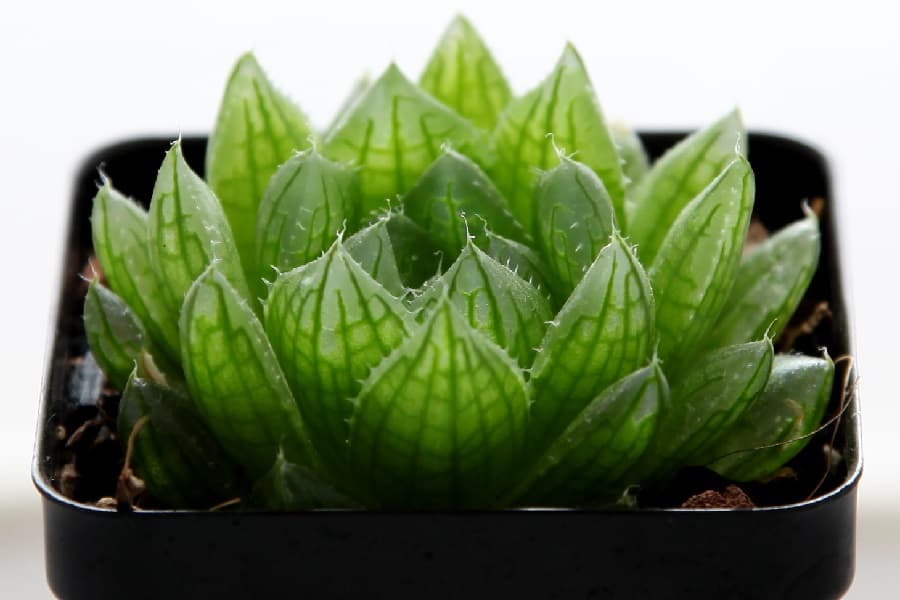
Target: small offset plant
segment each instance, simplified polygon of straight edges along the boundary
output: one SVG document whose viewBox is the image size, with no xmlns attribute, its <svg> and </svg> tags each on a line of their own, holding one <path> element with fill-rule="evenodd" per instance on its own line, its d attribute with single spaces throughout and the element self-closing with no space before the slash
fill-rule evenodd
<svg viewBox="0 0 900 600">
<path fill-rule="evenodd" d="M 111 383 L 123 391 L 119 412 L 119 438 L 130 445 L 129 464 L 159 505 L 204 508 L 237 497 L 246 508 L 301 509 L 324 507 L 409 508 L 607 505 L 632 486 L 662 485 L 685 465 L 706 465 L 736 482 L 766 478 L 796 454 L 822 418 L 832 390 L 833 362 L 826 356 L 774 355 L 772 342 L 793 314 L 817 266 L 820 240 L 813 213 L 743 253 L 755 192 L 745 133 L 737 111 L 686 138 L 652 165 L 632 131 L 607 125 L 578 52 L 568 44 L 548 77 L 524 96 L 515 96 L 482 41 L 461 17 L 446 32 L 416 84 L 392 64 L 375 82 L 361 81 L 326 132 L 315 132 L 297 107 L 273 86 L 252 55 L 241 56 L 230 76 L 206 156 L 205 180 L 186 164 L 179 141 L 174 142 L 159 171 L 148 212 L 104 182 L 96 197 L 92 218 L 95 251 L 110 289 L 92 281 L 85 302 L 85 326 L 92 351 Z"/>
</svg>

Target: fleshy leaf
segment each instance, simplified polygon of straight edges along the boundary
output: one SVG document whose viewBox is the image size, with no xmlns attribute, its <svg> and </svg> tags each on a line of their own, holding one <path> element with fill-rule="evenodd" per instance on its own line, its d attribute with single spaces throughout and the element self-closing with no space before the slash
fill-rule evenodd
<svg viewBox="0 0 900 600">
<path fill-rule="evenodd" d="M 773 348 L 769 339 L 722 348 L 695 359 L 690 370 L 674 385 L 671 394 L 671 404 L 662 410 L 657 431 L 638 469 L 633 482 L 637 482 L 647 475 L 663 478 L 673 475 L 681 466 L 705 464 L 715 457 L 710 453 L 722 437 L 734 425 L 765 386 L 770 374 L 773 358 Z"/>
<path fill-rule="evenodd" d="M 535 449 L 540 450 L 557 436 L 588 403 L 611 384 L 648 363 L 654 339 L 653 299 L 647 277 L 632 250 L 618 234 L 614 234 L 609 244 L 603 248 L 548 329 L 534 364 L 529 384 L 533 401 L 531 421 Z"/>
<path fill-rule="evenodd" d="M 577 158 L 597 173 L 609 192 L 620 228 L 625 226 L 624 206 L 625 200 L 624 181 L 618 152 L 596 99 L 588 76 L 580 57 L 571 45 L 567 45 L 553 72 L 535 89 L 524 96 L 513 101 L 501 115 L 494 133 L 497 161 L 491 172 L 495 182 L 507 199 L 513 213 L 529 232 L 533 227 L 532 195 L 536 179 L 534 170 L 551 168 L 557 161 L 554 144 L 569 153 L 577 153 Z M 553 142 L 547 139 L 548 134 L 553 134 Z"/>
<path fill-rule="evenodd" d="M 340 243 L 336 242 L 323 257 L 279 277 L 271 289 L 265 312 L 266 329 L 317 446 L 331 466 L 343 463 L 346 454 L 347 422 L 352 410 L 351 398 L 359 392 L 361 380 L 404 339 L 411 316 L 401 302 L 387 291 L 355 262 Z"/>
<path fill-rule="evenodd" d="M 808 217 L 781 230 L 744 256 L 739 267 L 731 293 L 716 323 L 703 342 L 706 347 L 713 348 L 759 339 L 768 332 L 769 337 L 776 338 L 787 324 L 807 289 L 817 266 L 820 250 L 820 236 L 816 217 L 811 213 Z"/>
<path fill-rule="evenodd" d="M 439 303 L 444 295 L 448 296 L 450 301 L 466 319 L 471 327 L 483 333 L 510 354 L 523 369 L 529 367 L 533 361 L 535 350 L 542 340 L 548 321 L 554 316 L 548 300 L 532 286 L 478 248 L 470 241 L 457 259 L 438 281 L 419 300 L 418 305 L 425 308 L 431 303 Z"/>
<path fill-rule="evenodd" d="M 231 283 L 243 299 L 251 297 L 230 228 L 217 198 L 203 180 L 192 171 L 183 158 L 180 141 L 176 141 L 167 153 L 158 174 L 149 210 L 149 249 L 150 259 L 160 287 L 155 291 L 162 296 L 173 316 L 179 314 L 187 291 L 212 262 L 216 262 L 217 268 Z"/>
<path fill-rule="evenodd" d="M 95 196 L 91 217 L 93 244 L 105 276 L 111 287 L 133 311 L 155 344 L 163 350 L 169 362 L 177 364 L 180 350 L 177 326 L 177 311 L 173 311 L 168 307 L 159 293 L 159 285 L 151 264 L 147 243 L 148 231 L 148 217 L 146 212 L 134 202 L 116 191 L 107 180 Z"/>
<path fill-rule="evenodd" d="M 510 101 L 512 96 L 508 83 L 483 41 L 468 20 L 458 15 L 444 33 L 420 78 L 420 87 L 483 129 L 491 129 L 495 124 L 500 113 Z"/>
<path fill-rule="evenodd" d="M 436 245 L 429 234 L 405 215 L 394 213 L 384 222 L 390 237 L 401 279 L 407 287 L 417 288 L 437 274 L 444 259 L 441 251 Z"/>
<path fill-rule="evenodd" d="M 365 74 L 357 79 L 347 96 L 332 119 L 325 131 L 323 138 L 327 138 L 346 117 L 369 88 L 372 84 L 371 77 L 367 74 Z"/>
<path fill-rule="evenodd" d="M 359 503 L 337 489 L 319 475 L 307 467 L 293 463 L 286 458 L 283 453 L 279 453 L 272 468 L 254 484 L 251 496 L 251 505 L 265 509 L 285 511 L 292 510 L 307 510 L 321 508 L 363 508 Z"/>
<path fill-rule="evenodd" d="M 445 150 L 429 167 L 403 199 L 403 213 L 428 232 L 443 251 L 447 260 L 453 260 L 467 243 L 468 236 L 473 236 L 484 243 L 486 228 L 502 236 L 521 241 L 525 240 L 525 232 L 506 207 L 505 201 L 484 172 L 470 159 L 452 150 Z"/>
<path fill-rule="evenodd" d="M 486 233 L 487 241 L 486 253 L 497 261 L 505 266 L 538 290 L 545 294 L 550 291 L 547 282 L 550 278 L 549 271 L 538 254 L 529 247 L 521 243 L 497 235 L 488 230 Z"/>
<path fill-rule="evenodd" d="M 699 194 L 739 155 L 747 155 L 746 133 L 738 111 L 734 110 L 712 125 L 691 135 L 676 145 L 657 161 L 639 183 L 632 189 L 627 231 L 632 240 L 637 243 L 639 255 L 644 264 L 650 264 L 655 258 L 668 232 L 684 209 Z"/>
<path fill-rule="evenodd" d="M 649 158 L 639 136 L 629 127 L 619 122 L 612 122 L 610 126 L 610 131 L 622 161 L 622 168 L 626 186 L 629 189 L 635 185 L 645 176 L 649 169 Z"/>
<path fill-rule="evenodd" d="M 315 455 L 300 413 L 260 322 L 246 300 L 242 298 L 215 267 L 211 267 L 194 283 L 186 297 L 179 324 L 181 333 L 183 362 L 189 389 L 198 410 L 215 436 L 252 477 L 259 477 L 271 467 L 280 448 L 284 448 L 293 461 L 306 465 L 315 465 Z"/>
<path fill-rule="evenodd" d="M 248 279 L 252 282 L 255 275 L 254 260 L 256 225 L 259 205 L 270 179 L 278 167 L 290 157 L 293 151 L 310 147 L 311 130 L 304 115 L 296 105 L 274 87 L 251 53 L 246 53 L 239 59 L 233 69 L 226 87 L 215 126 L 209 141 L 206 157 L 206 176 L 210 186 L 220 200 L 231 227 Z"/>
<path fill-rule="evenodd" d="M 365 93 L 325 141 L 325 154 L 336 161 L 353 162 L 361 168 L 361 187 L 363 191 L 362 216 L 386 207 L 386 201 L 408 191 L 417 178 L 440 153 L 443 144 L 448 143 L 455 149 L 483 162 L 488 158 L 485 153 L 486 142 L 485 135 L 469 121 L 458 115 L 415 86 L 392 64 L 385 72 Z"/>
<path fill-rule="evenodd" d="M 85 330 L 91 351 L 110 382 L 121 391 L 125 386 L 145 343 L 144 329 L 138 319 L 121 298 L 100 284 L 96 280 L 91 282 L 84 302 L 84 318 Z"/>
<path fill-rule="evenodd" d="M 565 506 L 618 495 L 622 490 L 612 487 L 640 457 L 649 443 L 655 430 L 660 407 L 668 402 L 668 384 L 658 363 L 654 362 L 616 382 L 599 395 L 580 413 L 534 465 L 521 485 L 520 503 L 557 504 Z"/>
<path fill-rule="evenodd" d="M 374 223 L 356 233 L 344 242 L 344 248 L 353 258 L 356 262 L 388 291 L 396 297 L 403 297 L 406 292 L 406 287 L 400 274 L 397 261 L 387 223 L 389 216 L 385 216 Z"/>
<path fill-rule="evenodd" d="M 608 244 L 614 228 L 613 208 L 607 191 L 599 177 L 587 166 L 561 156 L 559 165 L 542 175 L 538 181 L 534 200 L 535 218 L 533 234 L 537 247 L 554 273 L 555 291 L 560 298 L 566 298 L 576 286 L 601 249 Z"/>
<path fill-rule="evenodd" d="M 123 444 L 127 443 L 137 422 L 143 417 L 149 417 L 135 435 L 132 465 L 136 475 L 143 480 L 152 496 L 173 508 L 209 508 L 223 501 L 241 496 L 245 483 L 242 474 L 205 426 L 189 400 L 170 389 L 139 377 L 133 374 L 126 385 L 120 402 L 117 429 Z"/>
<path fill-rule="evenodd" d="M 828 358 L 823 359 L 799 355 L 780 355 L 775 357 L 770 377 L 762 393 L 731 429 L 724 434 L 718 444 L 709 453 L 709 457 L 724 457 L 712 463 L 711 468 L 728 478 L 738 481 L 753 481 L 769 476 L 804 448 L 811 438 L 798 439 L 814 431 L 822 419 L 831 396 L 835 364 Z M 797 440 L 770 448 L 747 451 L 753 448 L 781 443 L 789 440 Z"/>
<path fill-rule="evenodd" d="M 436 307 L 428 320 L 371 373 L 357 398 L 351 426 L 350 457 L 357 478 L 365 482 L 382 504 L 388 507 L 436 508 L 441 507 L 488 507 L 504 487 L 523 451 L 528 404 L 522 373 L 506 353 L 469 325 L 447 299 Z"/>
<path fill-rule="evenodd" d="M 265 191 L 258 213 L 256 241 L 256 256 L 257 278 L 273 280 L 276 272 L 284 272 L 317 258 L 332 245 L 340 230 L 348 223 L 356 224 L 355 210 L 359 192 L 356 173 L 340 164 L 330 161 L 312 149 L 293 156 L 277 169 Z"/>
<path fill-rule="evenodd" d="M 649 275 L 656 298 L 657 327 L 660 333 L 658 351 L 670 378 L 688 361 L 693 360 L 693 353 L 715 321 L 728 299 L 739 264 L 755 193 L 753 173 L 745 159 L 739 157 L 727 166 L 713 182 L 687 206 L 672 227 L 649 271 Z"/>
</svg>

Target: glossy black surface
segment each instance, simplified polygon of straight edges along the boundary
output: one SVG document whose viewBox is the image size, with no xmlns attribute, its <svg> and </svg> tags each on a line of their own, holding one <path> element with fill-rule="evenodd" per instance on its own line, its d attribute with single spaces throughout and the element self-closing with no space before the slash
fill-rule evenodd
<svg viewBox="0 0 900 600">
<path fill-rule="evenodd" d="M 49 357 L 33 476 L 43 496 L 48 582 L 61 598 L 250 598 L 285 597 L 334 598 L 677 598 L 839 598 L 851 583 L 854 567 L 856 487 L 861 471 L 856 399 L 844 418 L 836 444 L 845 459 L 813 501 L 743 511 L 656 509 L 635 511 L 527 510 L 450 513 L 400 513 L 333 511 L 298 513 L 162 512 L 118 513 L 77 504 L 60 495 L 54 480 L 60 468 L 59 442 L 54 435 L 55 419 L 66 412 L 65 371 L 66 360 L 83 352 L 79 273 L 91 250 L 89 215 L 100 164 L 119 189 L 146 202 L 168 141 L 152 138 L 106 147 L 88 159 L 76 183 L 70 234 L 65 255 L 56 334 Z M 754 134 L 750 136 L 750 159 L 757 177 L 757 216 L 772 229 L 801 217 L 800 200 L 821 197 L 833 204 L 824 157 L 808 146 L 777 136 Z M 827 345 L 833 357 L 852 350 L 834 223 L 827 209 L 823 218 L 823 255 L 809 295 L 829 300 L 835 318 L 806 344 Z M 678 133 L 652 133 L 641 135 L 652 155 L 658 155 L 683 135 Z M 195 168 L 202 166 L 205 139 L 184 139 L 185 155 Z M 797 460 L 821 461 L 821 446 L 830 434 L 824 433 Z M 815 482 L 800 481 L 810 489 Z"/>
</svg>

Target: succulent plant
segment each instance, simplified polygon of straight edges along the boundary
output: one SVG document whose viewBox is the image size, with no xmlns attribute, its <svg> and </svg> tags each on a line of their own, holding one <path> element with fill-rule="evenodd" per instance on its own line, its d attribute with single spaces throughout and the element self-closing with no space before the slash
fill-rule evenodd
<svg viewBox="0 0 900 600">
<path fill-rule="evenodd" d="M 165 154 L 147 212 L 104 180 L 91 215 L 95 250 L 110 289 L 92 281 L 85 302 L 85 326 L 92 351 L 111 383 L 122 390 L 118 435 L 133 442 L 132 466 L 160 504 L 201 508 L 238 495 L 245 505 L 265 508 L 366 507 L 456 508 L 531 505 L 599 505 L 615 501 L 628 486 L 663 483 L 685 465 L 706 465 L 739 482 L 768 476 L 797 453 L 822 417 L 832 389 L 833 365 L 828 356 L 774 355 L 772 342 L 795 310 L 817 266 L 820 234 L 812 212 L 743 254 L 755 193 L 743 124 L 736 110 L 679 143 L 651 166 L 636 134 L 606 122 L 578 52 L 569 44 L 547 78 L 524 96 L 515 96 L 479 36 L 459 17 L 441 39 L 417 85 L 392 64 L 375 82 L 362 82 L 325 133 L 317 133 L 294 103 L 275 88 L 250 53 L 239 59 L 228 83 L 206 154 L 205 180 L 186 163 L 179 140 Z"/>
</svg>

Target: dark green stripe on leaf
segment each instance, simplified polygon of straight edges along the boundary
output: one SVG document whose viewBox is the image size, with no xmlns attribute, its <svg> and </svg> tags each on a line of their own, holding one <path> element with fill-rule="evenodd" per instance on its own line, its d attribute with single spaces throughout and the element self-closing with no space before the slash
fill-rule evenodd
<svg viewBox="0 0 900 600">
<path fill-rule="evenodd" d="M 297 406 L 261 325 L 246 299 L 242 298 L 222 274 L 212 266 L 195 282 L 186 297 L 180 320 L 183 362 L 189 388 L 198 410 L 211 430 L 227 449 L 234 460 L 242 464 L 251 476 L 260 476 L 272 466 L 280 447 L 284 447 L 291 459 L 305 465 L 315 465 L 315 457 Z"/>
<path fill-rule="evenodd" d="M 798 439 L 811 433 L 820 424 L 831 396 L 834 371 L 834 364 L 830 359 L 796 355 L 780 355 L 775 357 L 770 377 L 761 395 L 708 453 L 710 459 L 721 457 L 710 465 L 712 469 L 729 478 L 739 481 L 752 481 L 770 476 L 805 447 L 812 438 Z M 781 445 L 757 450 L 751 449 L 775 444 Z"/>
</svg>

